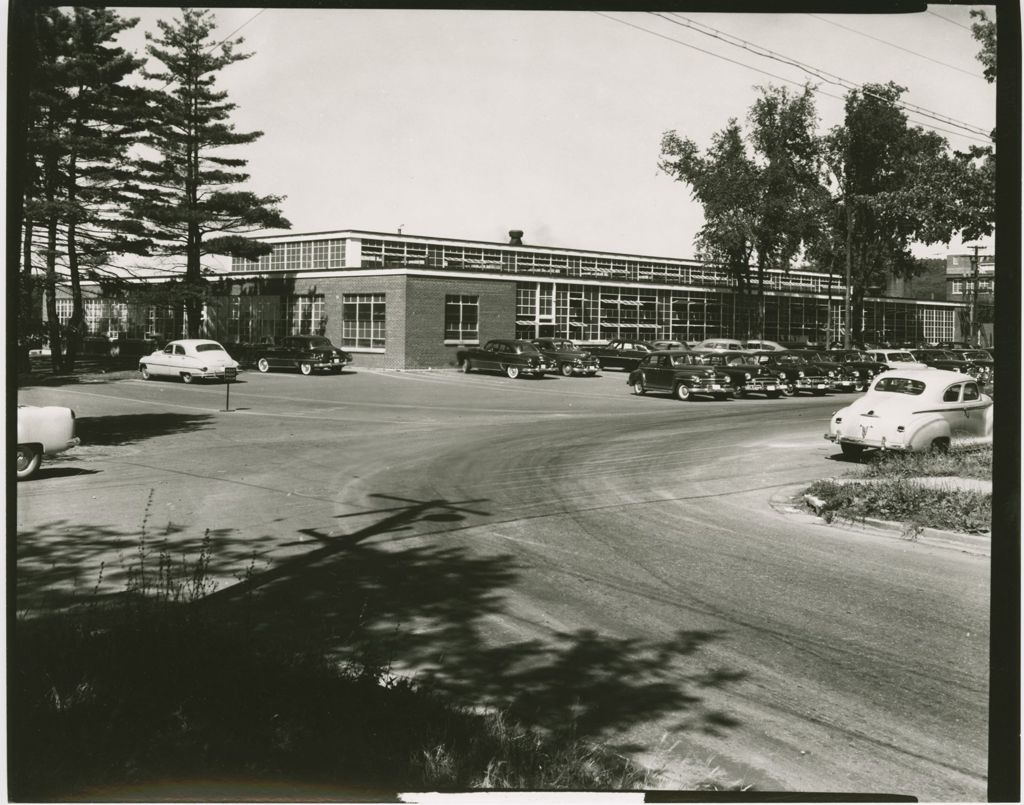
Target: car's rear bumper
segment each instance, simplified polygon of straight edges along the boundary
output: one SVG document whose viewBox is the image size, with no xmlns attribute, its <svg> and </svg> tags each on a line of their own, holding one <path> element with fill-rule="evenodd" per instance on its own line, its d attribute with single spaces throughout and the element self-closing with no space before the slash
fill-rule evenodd
<svg viewBox="0 0 1024 805">
<path fill-rule="evenodd" d="M 906 451 L 910 450 L 910 445 L 902 442 L 890 441 L 885 437 L 878 439 L 858 439 L 849 437 L 845 437 L 838 434 L 825 433 L 824 438 L 838 445 L 845 444 L 867 448 L 872 448 L 885 451 L 889 450 L 894 451 Z"/>
</svg>

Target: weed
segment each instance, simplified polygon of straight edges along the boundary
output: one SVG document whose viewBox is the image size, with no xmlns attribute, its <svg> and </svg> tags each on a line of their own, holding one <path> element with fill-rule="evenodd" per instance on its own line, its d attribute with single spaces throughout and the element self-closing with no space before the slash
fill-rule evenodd
<svg viewBox="0 0 1024 805">
<path fill-rule="evenodd" d="M 991 445 L 956 447 L 944 453 L 903 453 L 890 451 L 875 453 L 865 467 L 865 477 L 876 478 L 902 478 L 936 476 L 951 476 L 992 480 L 992 449 Z"/>
<path fill-rule="evenodd" d="M 969 533 L 989 531 L 991 519 L 991 495 L 968 490 L 929 488 L 900 478 L 879 480 L 869 483 L 850 482 L 846 483 L 824 480 L 813 483 L 807 492 L 825 501 L 820 514 L 830 523 L 835 516 L 855 521 L 870 517 L 913 524 L 916 534 L 924 527 L 934 527 Z"/>
</svg>

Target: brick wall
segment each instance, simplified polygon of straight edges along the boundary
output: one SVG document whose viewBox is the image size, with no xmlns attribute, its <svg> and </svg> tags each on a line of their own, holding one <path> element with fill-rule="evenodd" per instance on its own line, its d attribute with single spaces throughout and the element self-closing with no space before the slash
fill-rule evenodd
<svg viewBox="0 0 1024 805">
<path fill-rule="evenodd" d="M 514 281 L 461 278 L 419 277 L 413 276 L 408 279 L 406 314 L 407 335 L 405 350 L 406 367 L 411 368 L 446 368 L 455 366 L 459 344 L 444 344 L 444 311 L 446 294 L 479 295 L 479 312 L 480 344 L 491 338 L 513 338 L 515 333 L 515 313 L 516 297 Z"/>
</svg>

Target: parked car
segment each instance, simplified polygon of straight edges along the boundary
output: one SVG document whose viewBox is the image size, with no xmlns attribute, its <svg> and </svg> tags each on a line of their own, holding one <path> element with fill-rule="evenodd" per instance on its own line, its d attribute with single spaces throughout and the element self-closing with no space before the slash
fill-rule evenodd
<svg viewBox="0 0 1024 805">
<path fill-rule="evenodd" d="M 866 390 L 872 379 L 878 374 L 886 370 L 886 366 L 870 357 L 865 351 L 854 349 L 834 349 L 827 352 L 835 361 L 844 365 L 857 382 L 854 387 L 854 391 L 861 392 Z"/>
<path fill-rule="evenodd" d="M 981 360 L 975 361 L 963 357 L 959 351 L 936 349 L 921 349 L 914 352 L 915 356 L 928 366 L 949 371 L 957 371 L 969 375 L 982 382 L 987 382 L 988 372 L 982 372 L 982 366 L 994 367 L 994 362 Z"/>
<path fill-rule="evenodd" d="M 564 376 L 584 375 L 591 376 L 595 375 L 599 369 L 598 361 L 586 351 L 568 339 L 544 338 L 534 340 L 530 342 L 540 350 L 554 370 L 558 371 Z"/>
<path fill-rule="evenodd" d="M 889 349 L 866 350 L 867 355 L 876 362 L 885 365 L 887 370 L 896 369 L 923 369 L 928 368 L 927 364 L 917 360 L 909 350 Z"/>
<path fill-rule="evenodd" d="M 994 383 L 995 362 L 993 357 L 988 351 L 979 349 L 966 349 L 962 350 L 951 350 L 956 356 L 974 366 L 977 370 L 976 378 L 983 386 Z"/>
<path fill-rule="evenodd" d="M 36 474 L 41 464 L 43 456 L 49 456 L 77 446 L 81 441 L 76 435 L 76 414 L 71 408 L 56 406 L 45 406 L 41 407 L 18 404 L 17 415 L 16 475 L 18 481 L 29 479 Z"/>
<path fill-rule="evenodd" d="M 734 388 L 735 396 L 740 398 L 753 394 L 761 394 L 769 398 L 779 398 L 783 393 L 783 387 L 776 373 L 758 363 L 751 353 L 716 352 L 712 351 L 702 352 L 694 351 L 704 365 L 712 366 L 728 375 Z"/>
<path fill-rule="evenodd" d="M 829 352 L 821 350 L 801 349 L 796 349 L 791 352 L 804 358 L 826 377 L 830 391 L 853 392 L 859 387 L 862 391 L 866 386 L 865 382 L 861 377 L 861 372 L 848 364 L 837 362 Z"/>
<path fill-rule="evenodd" d="M 650 353 L 641 359 L 637 368 L 630 372 L 627 383 L 639 396 L 649 391 L 668 392 L 680 400 L 688 400 L 694 396 L 709 396 L 719 400 L 724 400 L 735 393 L 729 376 L 719 368 L 705 365 L 699 356 L 687 351 L 660 351 Z"/>
<path fill-rule="evenodd" d="M 695 345 L 694 349 L 704 350 L 725 351 L 747 351 L 743 342 L 737 339 L 716 338 L 702 340 Z"/>
<path fill-rule="evenodd" d="M 318 370 L 340 374 L 353 359 L 349 353 L 337 347 L 325 336 L 307 334 L 287 336 L 269 340 L 253 348 L 251 355 L 258 372 L 266 373 L 274 369 L 297 369 L 302 375 L 309 375 Z"/>
<path fill-rule="evenodd" d="M 752 351 L 784 351 L 788 348 L 777 342 L 766 340 L 747 340 L 743 342 L 745 349 Z"/>
<path fill-rule="evenodd" d="M 193 379 L 224 379 L 226 369 L 238 370 L 239 364 L 224 349 L 218 342 L 204 339 L 184 339 L 169 342 L 162 350 L 158 350 L 140 359 L 139 369 L 143 379 L 148 380 L 154 377 L 180 377 L 183 382 L 191 383 Z"/>
<path fill-rule="evenodd" d="M 829 390 L 829 379 L 821 370 L 801 356 L 791 351 L 781 352 L 759 351 L 752 354 L 757 363 L 768 370 L 778 378 L 785 396 L 791 397 L 803 392 L 822 397 Z"/>
<path fill-rule="evenodd" d="M 618 368 L 631 371 L 638 366 L 642 358 L 654 350 L 652 345 L 646 342 L 622 340 L 613 340 L 601 346 L 588 347 L 588 351 L 598 362 L 600 369 L 611 368 Z"/>
<path fill-rule="evenodd" d="M 680 351 L 690 351 L 691 347 L 684 342 L 671 340 L 661 340 L 657 341 L 654 341 L 651 345 L 655 351 L 675 350 Z"/>
<path fill-rule="evenodd" d="M 962 373 L 935 369 L 920 370 L 891 370 L 874 379 L 867 393 L 848 406 L 833 414 L 825 438 L 839 445 L 845 456 L 858 457 L 869 449 L 908 451 L 944 450 L 954 444 L 992 443 L 993 399 L 982 393 L 975 379 Z"/>
<path fill-rule="evenodd" d="M 460 350 L 457 354 L 457 361 L 463 372 L 469 373 L 474 370 L 502 372 L 514 380 L 520 376 L 541 377 L 547 372 L 556 372 L 555 367 L 534 344 L 525 340 L 496 339 L 486 342 L 483 346 Z"/>
</svg>

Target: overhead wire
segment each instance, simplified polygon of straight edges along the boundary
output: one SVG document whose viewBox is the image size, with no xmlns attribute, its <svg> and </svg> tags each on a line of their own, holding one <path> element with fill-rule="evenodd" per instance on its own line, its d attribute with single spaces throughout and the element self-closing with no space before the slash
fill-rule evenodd
<svg viewBox="0 0 1024 805">
<path fill-rule="evenodd" d="M 968 26 L 939 14 L 938 14 L 930 9 L 926 9 L 926 13 L 927 13 L 940 19 L 969 31 L 973 29 Z"/>
<path fill-rule="evenodd" d="M 671 42 L 697 51 L 795 86 L 803 87 L 805 83 L 772 73 L 712 51 L 704 49 L 690 43 L 609 15 L 602 12 L 593 12 L 612 21 Z M 972 136 L 959 131 L 955 131 L 938 126 L 932 122 L 916 119 L 908 115 L 908 119 L 926 126 L 934 130 L 966 139 L 987 143 L 991 142 L 988 137 Z M 845 97 L 816 88 L 818 94 L 838 100 L 845 101 Z"/>
<path fill-rule="evenodd" d="M 919 53 L 892 42 L 880 38 L 828 19 L 816 14 L 809 14 L 807 15 L 823 22 L 889 46 L 956 71 L 970 76 L 982 81 L 987 80 L 980 73 L 968 70 L 939 60 L 925 54 Z"/>
<path fill-rule="evenodd" d="M 648 12 L 652 15 L 731 45 L 748 51 L 760 56 L 800 69 L 829 83 L 835 84 L 849 90 L 864 90 L 858 83 L 755 44 L 677 14 L 670 18 L 658 12 Z M 894 104 L 903 109 L 934 120 L 963 129 L 980 138 L 987 138 L 988 132 L 981 128 L 919 106 L 898 99 Z"/>
</svg>

